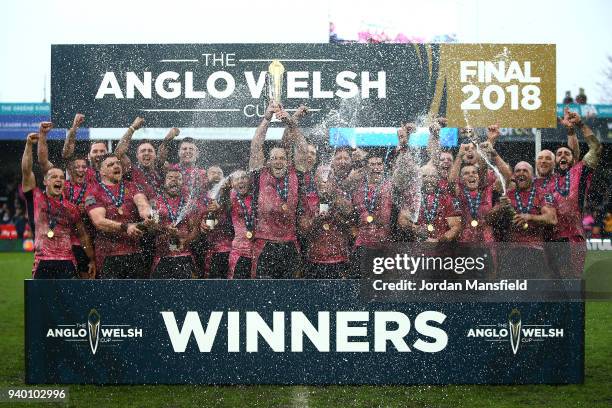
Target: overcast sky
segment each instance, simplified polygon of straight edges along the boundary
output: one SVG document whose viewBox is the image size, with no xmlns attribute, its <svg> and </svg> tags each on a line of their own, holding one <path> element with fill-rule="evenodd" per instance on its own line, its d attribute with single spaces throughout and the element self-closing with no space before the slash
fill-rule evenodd
<svg viewBox="0 0 612 408">
<path fill-rule="evenodd" d="M 65 0 L 10 0 L 3 3 L 0 18 L 0 102 L 30 102 L 42 100 L 45 77 L 49 93 L 50 44 L 99 43 L 179 43 L 328 42 L 330 3 L 325 0 L 282 2 L 258 2 L 250 0 L 198 1 L 177 0 L 169 1 L 145 1 L 107 0 L 100 2 Z M 606 0 L 524 0 L 502 1 L 470 0 L 436 0 L 440 3 L 448 3 L 448 7 L 440 7 L 439 13 L 448 14 L 440 18 L 418 15 L 421 1 L 369 0 L 335 2 L 331 9 L 333 16 L 344 9 L 340 16 L 349 20 L 363 19 L 376 6 L 376 14 L 397 23 L 397 15 L 405 19 L 407 27 L 414 21 L 429 17 L 434 25 L 438 20 L 457 30 L 459 42 L 522 43 L 557 43 L 557 100 L 561 99 L 566 89 L 575 94 L 579 86 L 585 87 L 590 103 L 600 102 L 602 95 L 597 83 L 603 81 L 603 71 L 607 65 L 606 55 L 611 55 L 612 25 L 612 1 Z"/>
</svg>

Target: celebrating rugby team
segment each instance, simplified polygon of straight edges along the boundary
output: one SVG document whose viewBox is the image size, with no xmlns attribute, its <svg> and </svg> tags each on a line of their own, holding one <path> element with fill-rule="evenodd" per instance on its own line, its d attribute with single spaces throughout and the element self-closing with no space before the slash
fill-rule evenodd
<svg viewBox="0 0 612 408">
<path fill-rule="evenodd" d="M 572 262 L 579 265 L 585 249 L 581 210 L 601 153 L 601 144 L 578 114 L 566 110 L 560 123 L 567 129 L 568 145 L 539 152 L 534 166 L 523 160 L 511 168 L 495 150 L 500 128 L 495 125 L 488 127 L 486 140 L 479 140 L 473 128 L 460 129 L 463 141 L 456 156 L 440 148 L 439 132 L 446 124 L 444 117 L 430 120 L 429 162 L 419 167 L 416 149 L 409 147 L 410 136 L 417 128 L 410 122 L 398 129 L 398 145 L 392 152 L 376 149 L 367 151 L 345 147 L 334 148 L 330 162 L 319 164 L 317 146 L 308 143 L 298 124 L 308 110 L 302 106 L 292 115 L 272 101 L 267 108 L 251 142 L 249 168 L 235 170 L 225 179 L 221 167 L 198 168 L 199 148 L 191 137 L 179 139 L 177 164 L 167 162 L 170 143 L 181 133 L 173 127 L 157 149 L 148 140 L 138 140 L 135 159 L 127 156 L 132 137 L 144 124 L 144 118 L 136 118 L 111 154 L 103 142 L 92 141 L 87 158 L 74 155 L 77 131 L 86 118 L 78 113 L 67 133 L 62 155 L 64 167 L 49 161 L 47 136 L 53 125 L 43 121 L 38 133 L 28 134 L 22 159 L 22 185 L 35 238 L 34 278 L 134 279 L 247 278 L 360 278 L 360 261 L 368 250 L 384 248 L 393 242 L 460 243 L 488 246 L 495 259 L 494 245 L 501 242 L 514 245 L 523 260 L 542 259 L 549 269 L 561 270 Z M 282 141 L 265 153 L 264 140 L 274 116 L 285 124 Z M 544 249 L 547 242 L 559 244 L 568 257 L 565 263 Z M 43 174 L 43 188 L 37 187 L 33 171 L 35 147 L 37 162 Z M 582 158 L 577 136 L 580 132 L 590 149 Z"/>
</svg>

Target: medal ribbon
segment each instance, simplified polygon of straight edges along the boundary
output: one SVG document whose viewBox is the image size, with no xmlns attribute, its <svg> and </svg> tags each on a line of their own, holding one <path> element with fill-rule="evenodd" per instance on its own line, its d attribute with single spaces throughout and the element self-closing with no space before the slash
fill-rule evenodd
<svg viewBox="0 0 612 408">
<path fill-rule="evenodd" d="M 515 197 L 517 209 L 520 213 L 526 214 L 529 213 L 532 208 L 536 190 L 535 185 L 533 185 L 530 192 L 527 205 L 528 206 L 524 207 L 519 193 L 518 190 L 515 190 Z"/>
<path fill-rule="evenodd" d="M 309 179 L 308 185 L 306 191 L 309 192 L 314 192 L 316 189 L 314 181 L 315 176 L 313 170 L 312 172 L 308 173 Z"/>
<path fill-rule="evenodd" d="M 84 181 L 81 186 L 81 189 L 78 195 L 75 199 L 74 194 L 74 183 L 70 182 L 69 193 L 69 201 L 77 205 L 79 205 L 82 201 L 85 192 L 87 187 L 87 185 Z"/>
<path fill-rule="evenodd" d="M 159 186 L 161 184 L 157 174 L 155 171 L 148 171 L 138 163 L 137 166 L 141 171 L 144 174 L 146 182 L 151 186 L 158 195 L 163 195 Z"/>
<path fill-rule="evenodd" d="M 561 196 L 566 197 L 569 195 L 570 189 L 570 171 L 568 170 L 565 175 L 565 184 L 564 189 L 561 189 L 559 185 L 559 177 L 555 178 L 555 191 L 557 191 Z"/>
<path fill-rule="evenodd" d="M 254 231 L 254 219 L 251 206 L 247 207 L 246 203 L 245 201 L 246 197 L 243 198 L 240 193 L 236 193 L 236 197 L 241 207 L 242 213 L 245 221 L 245 225 L 248 231 Z"/>
<path fill-rule="evenodd" d="M 179 215 L 183 209 L 184 205 L 184 199 L 181 193 L 179 204 L 176 212 L 173 212 L 173 210 L 170 204 L 167 200 L 165 194 L 162 194 L 162 198 L 167 209 L 169 218 L 174 226 L 175 224 L 176 226 Z"/>
<path fill-rule="evenodd" d="M 117 208 L 121 207 L 124 201 L 124 197 L 125 189 L 123 180 L 121 180 L 119 187 L 119 194 L 117 199 L 104 183 L 100 183 L 101 188 L 102 188 L 113 203 Z"/>
<path fill-rule="evenodd" d="M 51 205 L 50 198 L 45 192 L 42 193 L 46 196 L 47 214 L 49 227 L 52 231 L 54 229 L 57 224 L 57 218 L 60 214 L 60 213 L 59 209 L 54 215 L 51 208 Z M 63 205 L 63 195 L 60 195 L 59 202 L 60 200 L 60 205 Z"/>
<path fill-rule="evenodd" d="M 287 171 L 283 179 L 282 188 L 279 179 L 276 179 L 276 190 L 279 196 L 283 201 L 287 202 L 288 198 L 289 186 L 289 176 Z"/>
<path fill-rule="evenodd" d="M 439 196 L 440 190 L 436 188 L 436 191 L 434 195 L 433 204 L 431 209 L 428 208 L 427 201 L 427 197 L 425 194 L 422 199 L 422 206 L 424 210 L 424 215 L 427 223 L 432 224 L 434 219 L 436 218 L 439 202 Z"/>
<path fill-rule="evenodd" d="M 382 186 L 382 182 L 378 183 L 373 192 L 370 198 L 370 194 L 369 183 L 369 178 L 367 175 L 364 186 L 364 204 L 369 214 L 374 213 L 375 208 L 377 204 L 378 197 Z"/>
<path fill-rule="evenodd" d="M 478 212 L 481 202 L 482 192 L 483 191 L 479 190 L 475 199 L 472 199 L 472 197 L 469 191 L 464 186 L 464 194 L 468 203 L 468 205 L 472 219 L 477 220 L 478 216 Z"/>
</svg>

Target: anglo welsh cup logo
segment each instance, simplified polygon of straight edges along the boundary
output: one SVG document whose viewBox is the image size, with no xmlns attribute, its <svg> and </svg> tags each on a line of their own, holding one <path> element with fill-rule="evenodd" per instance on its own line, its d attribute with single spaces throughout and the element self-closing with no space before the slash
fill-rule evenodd
<svg viewBox="0 0 612 408">
<path fill-rule="evenodd" d="M 513 352 L 516 356 L 520 342 L 521 334 L 521 317 L 520 313 L 517 309 L 513 309 L 509 316 L 510 340 Z"/>
<path fill-rule="evenodd" d="M 46 338 L 55 338 L 74 345 L 82 345 L 84 348 L 88 342 L 92 355 L 96 354 L 99 346 L 116 346 L 127 340 L 143 337 L 143 329 L 127 324 L 112 324 L 108 323 L 102 324 L 99 312 L 95 309 L 90 309 L 85 322 L 81 322 L 62 324 L 48 328 Z"/>
<path fill-rule="evenodd" d="M 540 324 L 523 324 L 521 313 L 515 308 L 509 314 L 507 320 L 499 323 L 491 322 L 485 322 L 469 329 L 467 335 L 468 338 L 476 338 L 505 347 L 510 343 L 510 348 L 514 356 L 517 354 L 521 345 L 537 345 L 545 341 L 564 337 L 564 329 L 555 327 L 551 324 L 544 322 Z"/>
<path fill-rule="evenodd" d="M 92 354 L 96 355 L 95 354 L 98 346 L 100 330 L 100 316 L 96 309 L 92 309 L 88 316 L 88 330 L 89 344 L 91 348 Z"/>
</svg>

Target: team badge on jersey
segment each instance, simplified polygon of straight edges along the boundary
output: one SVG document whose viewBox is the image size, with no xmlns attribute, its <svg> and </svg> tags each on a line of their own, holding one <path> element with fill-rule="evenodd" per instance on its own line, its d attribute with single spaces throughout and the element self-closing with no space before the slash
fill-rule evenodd
<svg viewBox="0 0 612 408">
<path fill-rule="evenodd" d="M 452 201 L 453 209 L 458 212 L 461 208 L 461 206 L 460 202 L 458 198 L 453 198 Z"/>
<path fill-rule="evenodd" d="M 554 202 L 553 195 L 549 193 L 545 193 L 544 196 L 545 203 L 549 205 L 553 205 Z"/>
<path fill-rule="evenodd" d="M 85 200 L 85 205 L 88 206 L 94 205 L 96 204 L 96 200 L 94 196 L 87 196 Z"/>
</svg>

